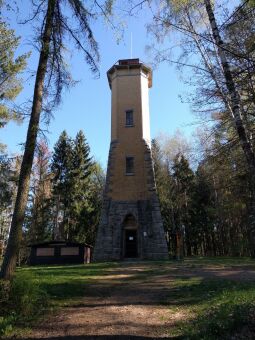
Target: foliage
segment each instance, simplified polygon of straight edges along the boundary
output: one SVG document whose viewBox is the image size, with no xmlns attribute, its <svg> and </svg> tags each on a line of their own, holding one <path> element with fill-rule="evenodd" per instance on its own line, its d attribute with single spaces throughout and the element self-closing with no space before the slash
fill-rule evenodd
<svg viewBox="0 0 255 340">
<path fill-rule="evenodd" d="M 175 140 L 174 136 L 171 140 L 171 147 L 163 148 L 161 140 L 153 140 L 152 147 L 152 156 L 154 160 L 155 174 L 157 189 L 161 206 L 161 211 L 163 218 L 171 255 L 175 255 L 176 250 L 175 247 L 177 233 L 185 234 L 185 247 L 187 256 L 192 254 L 191 245 L 192 232 L 194 241 L 195 242 L 197 236 L 194 230 L 195 225 L 191 222 L 192 216 L 192 197 L 195 183 L 193 170 L 190 168 L 189 161 L 178 151 L 183 148 L 180 145 L 175 149 L 176 155 L 171 148 L 172 145 L 178 144 L 179 139 Z M 169 149 L 172 153 L 169 158 Z"/>
<path fill-rule="evenodd" d="M 206 225 L 211 236 L 205 243 L 213 243 L 213 229 L 223 235 L 228 244 L 231 238 L 231 233 L 235 234 L 235 245 L 229 252 L 239 252 L 238 248 L 246 252 L 248 241 L 250 254 L 254 256 L 255 228 L 255 189 L 254 120 L 254 76 L 255 72 L 254 51 L 254 8 L 249 7 L 249 0 L 239 5 L 230 13 L 230 1 L 223 3 L 206 0 L 202 1 L 197 0 L 179 1 L 162 1 L 160 6 L 154 8 L 153 22 L 149 26 L 149 30 L 155 38 L 152 48 L 156 63 L 166 61 L 172 64 L 177 64 L 182 73 L 185 83 L 189 85 L 190 91 L 185 99 L 190 103 L 195 113 L 210 131 L 212 143 L 208 149 L 204 145 L 205 158 L 200 159 L 202 168 L 208 169 L 214 163 L 214 169 L 219 174 L 216 164 L 221 167 L 221 177 L 213 176 L 212 171 L 204 171 L 209 181 L 207 188 L 211 190 L 208 197 L 213 200 L 204 210 L 202 223 Z M 171 34 L 175 38 L 170 40 L 170 46 L 167 46 L 167 39 Z M 231 189 L 238 195 L 236 201 L 231 193 Z M 204 238 L 207 233 L 200 232 L 199 239 Z M 219 188 L 218 183 L 224 183 L 224 189 Z M 161 42 L 165 43 L 164 48 L 159 47 Z M 231 210 L 231 204 L 236 207 Z M 199 207 L 194 205 L 197 212 Z M 217 239 L 221 243 L 221 236 Z M 223 172 L 223 163 L 226 170 Z M 197 216 L 194 210 L 193 217 Z"/>
<path fill-rule="evenodd" d="M 0 154 L 0 258 L 2 255 L 2 247 L 6 242 L 9 230 L 10 222 L 13 206 L 13 202 L 15 195 L 16 190 L 17 174 L 17 170 L 16 168 L 18 164 L 18 159 L 14 158 L 15 159 L 10 159 L 6 156 Z"/>
<path fill-rule="evenodd" d="M 93 212 L 93 206 L 91 203 L 90 197 L 92 193 L 90 189 L 90 180 L 93 163 L 90 154 L 90 149 L 86 141 L 86 139 L 82 131 L 79 131 L 75 138 L 74 143 L 72 158 L 72 162 L 70 176 L 70 184 L 68 214 L 71 218 L 71 222 L 69 222 L 68 231 L 68 238 L 73 239 L 79 240 L 79 239 L 84 241 L 86 227 L 90 227 L 87 224 L 90 219 L 89 217 Z"/>
<path fill-rule="evenodd" d="M 42 140 L 38 142 L 32 172 L 32 176 L 31 180 L 29 198 L 26 211 L 26 215 L 23 229 L 26 234 L 26 241 L 30 242 L 42 242 L 51 239 L 53 220 L 51 205 L 51 183 L 52 175 L 49 168 L 50 153 L 46 143 Z"/>
<path fill-rule="evenodd" d="M 18 326 L 20 324 L 25 325 L 34 321 L 44 312 L 48 305 L 48 296 L 45 290 L 41 289 L 38 280 L 34 278 L 32 274 L 27 272 L 24 272 L 12 278 L 11 282 L 3 280 L 1 280 L 0 302 L 1 309 L 0 316 L 0 335 L 7 335 L 12 332 L 13 328 Z"/>
<path fill-rule="evenodd" d="M 37 147 L 33 168 L 28 204 L 27 204 L 25 221 L 23 227 L 24 245 L 32 242 L 41 242 L 56 239 L 63 239 L 71 241 L 84 242 L 93 245 L 95 241 L 97 227 L 100 219 L 102 195 L 104 185 L 105 177 L 104 173 L 100 165 L 92 160 L 90 153 L 90 148 L 82 131 L 78 132 L 76 138 L 72 140 L 64 130 L 60 136 L 55 146 L 52 155 L 44 141 L 40 141 Z"/>
<path fill-rule="evenodd" d="M 253 285 L 249 282 L 245 283 L 222 280 L 199 280 L 193 279 L 187 285 L 187 282 L 179 282 L 180 286 L 183 285 L 182 294 L 176 293 L 174 297 L 180 301 L 183 299 L 183 306 L 187 307 L 190 311 L 195 314 L 195 318 L 191 318 L 190 321 L 179 324 L 179 331 L 185 338 L 192 339 L 204 339 L 208 340 L 219 339 L 227 339 L 237 334 L 247 327 L 254 328 L 255 294 Z M 189 305 L 188 301 L 193 301 Z"/>
<path fill-rule="evenodd" d="M 10 183 L 10 178 L 12 173 L 10 160 L 3 156 L 1 156 L 0 161 L 0 206 L 1 208 L 0 213 L 4 210 L 10 205 L 12 196 L 12 189 Z"/>
<path fill-rule="evenodd" d="M 55 225 L 55 229 L 58 236 L 70 240 L 90 243 L 94 243 L 96 229 L 99 221 L 101 202 L 101 197 L 104 180 L 103 172 L 99 165 L 93 162 L 90 153 L 90 148 L 82 131 L 79 132 L 74 140 L 70 139 L 64 130 L 60 136 L 53 153 L 51 167 L 54 175 L 52 180 L 53 190 L 53 198 L 55 206 L 55 210 L 57 215 L 55 219 L 58 225 Z"/>
<path fill-rule="evenodd" d="M 191 161 L 187 160 L 184 155 L 179 154 L 180 147 L 175 149 L 176 156 L 171 148 L 171 158 L 167 148 L 160 135 L 152 144 L 152 154 L 154 161 L 156 183 L 161 207 L 161 210 L 171 256 L 176 254 L 176 231 L 184 231 L 184 254 L 195 255 L 217 255 L 240 256 L 249 255 L 253 247 L 249 244 L 248 223 L 249 188 L 248 186 L 247 173 L 244 164 L 242 153 L 239 146 L 231 148 L 225 147 L 218 141 L 228 136 L 225 129 L 219 128 L 216 135 L 210 134 L 210 139 L 206 133 L 200 133 L 191 141 L 192 145 L 199 145 L 200 160 L 196 171 L 192 171 L 192 156 L 196 150 L 193 146 L 192 152 L 188 156 Z M 171 146 L 175 144 L 174 137 L 168 137 L 172 141 Z M 203 142 L 208 139 L 207 143 Z"/>
<path fill-rule="evenodd" d="M 156 184 L 157 189 L 157 193 L 159 197 L 162 217 L 163 219 L 163 224 L 165 229 L 169 250 L 171 247 L 172 240 L 171 238 L 173 231 L 175 228 L 174 207 L 172 198 L 173 196 L 174 181 L 170 175 L 169 170 L 168 161 L 165 161 L 165 152 L 161 148 L 159 140 L 153 138 L 152 143 L 152 157 L 153 161 Z"/>
<path fill-rule="evenodd" d="M 17 48 L 19 44 L 20 38 L 16 37 L 13 30 L 10 29 L 8 25 L 4 22 L 2 17 L 0 17 L 0 34 L 1 38 L 0 43 L 0 128 L 4 126 L 10 119 L 18 120 L 21 118 L 19 112 L 13 108 L 12 101 L 15 99 L 22 89 L 22 82 L 17 76 L 22 72 L 26 66 L 27 59 L 30 54 L 24 54 L 19 56 L 15 58 L 14 56 Z"/>
</svg>

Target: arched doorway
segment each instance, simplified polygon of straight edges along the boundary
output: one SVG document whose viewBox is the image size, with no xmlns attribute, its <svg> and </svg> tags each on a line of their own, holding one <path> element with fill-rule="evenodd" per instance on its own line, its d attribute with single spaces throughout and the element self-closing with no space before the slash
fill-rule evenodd
<svg viewBox="0 0 255 340">
<path fill-rule="evenodd" d="M 125 258 L 134 258 L 138 256 L 138 242 L 137 223 L 135 218 L 132 214 L 128 214 L 125 218 L 123 224 L 123 253 Z"/>
</svg>

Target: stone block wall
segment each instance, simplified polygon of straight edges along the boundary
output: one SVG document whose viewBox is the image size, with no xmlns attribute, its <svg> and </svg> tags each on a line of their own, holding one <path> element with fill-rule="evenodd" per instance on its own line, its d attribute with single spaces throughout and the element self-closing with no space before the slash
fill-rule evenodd
<svg viewBox="0 0 255 340">
<path fill-rule="evenodd" d="M 118 141 L 114 140 L 111 144 L 109 153 L 107 174 L 100 225 L 99 226 L 93 257 L 94 261 L 99 261 L 120 260 L 124 258 L 124 221 L 127 215 L 132 215 L 135 219 L 138 226 L 137 230 L 138 244 L 138 258 L 145 259 L 155 260 L 168 258 L 168 251 L 164 231 L 156 189 L 150 148 L 144 140 L 140 141 L 143 148 L 143 162 L 142 167 L 145 180 L 144 184 L 139 183 L 139 178 L 133 178 L 135 186 L 132 191 L 134 199 L 130 199 L 126 196 L 127 199 L 119 199 L 119 195 L 120 191 L 115 192 L 116 188 L 118 190 L 122 189 L 123 193 L 122 198 L 126 195 L 124 182 L 122 187 L 116 186 L 115 180 L 117 163 L 116 160 L 119 153 L 118 146 Z M 139 199 L 139 197 L 136 193 L 135 187 L 141 189 L 139 185 L 143 186 L 142 188 L 146 194 L 143 199 Z M 126 178 L 123 172 L 123 182 Z M 121 173 L 117 175 L 121 177 Z"/>
</svg>

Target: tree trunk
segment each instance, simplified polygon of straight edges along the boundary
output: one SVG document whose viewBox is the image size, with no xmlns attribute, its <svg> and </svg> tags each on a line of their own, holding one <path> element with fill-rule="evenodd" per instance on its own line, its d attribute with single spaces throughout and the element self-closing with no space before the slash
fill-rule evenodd
<svg viewBox="0 0 255 340">
<path fill-rule="evenodd" d="M 213 37 L 218 49 L 219 56 L 222 66 L 228 92 L 231 99 L 231 110 L 232 112 L 236 130 L 247 162 L 249 172 L 250 190 L 251 197 L 250 198 L 249 229 L 249 233 L 251 252 L 252 256 L 255 257 L 255 156 L 253 148 L 251 143 L 247 135 L 243 122 L 241 114 L 240 103 L 240 97 L 235 84 L 231 70 L 229 65 L 224 47 L 224 43 L 221 38 L 214 14 L 210 0 L 204 0 L 204 2 L 209 20 L 212 31 Z"/>
<path fill-rule="evenodd" d="M 47 64 L 49 56 L 53 17 L 56 0 L 48 0 L 48 6 L 45 21 L 45 25 L 43 35 L 39 61 L 37 70 L 31 114 L 27 134 L 24 153 L 19 178 L 17 195 L 13 215 L 7 247 L 1 271 L 0 277 L 4 279 L 10 279 L 14 272 L 16 267 L 17 257 L 22 236 L 22 227 L 24 219 L 25 211 L 28 195 L 30 178 L 36 143 L 40 119 L 44 89 L 44 81 L 47 70 Z"/>
</svg>

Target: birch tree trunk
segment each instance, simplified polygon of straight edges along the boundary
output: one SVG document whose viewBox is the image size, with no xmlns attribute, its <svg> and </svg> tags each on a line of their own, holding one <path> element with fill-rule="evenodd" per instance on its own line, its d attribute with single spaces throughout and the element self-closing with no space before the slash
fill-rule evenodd
<svg viewBox="0 0 255 340">
<path fill-rule="evenodd" d="M 44 91 L 44 81 L 47 70 L 47 65 L 50 49 L 50 44 L 54 11 L 56 3 L 56 0 L 48 0 L 48 5 L 46 14 L 44 31 L 42 37 L 42 43 L 36 77 L 31 114 L 26 138 L 25 149 L 21 166 L 18 187 L 17 196 L 15 204 L 7 247 L 1 271 L 0 277 L 4 279 L 10 279 L 14 272 L 16 267 L 17 257 L 22 236 L 22 226 L 24 219 L 25 211 L 28 195 L 30 178 L 36 143 L 42 107 L 42 103 Z"/>
<path fill-rule="evenodd" d="M 224 47 L 224 43 L 221 37 L 216 21 L 210 0 L 204 0 L 204 2 L 209 20 L 214 40 L 216 44 L 218 51 L 220 61 L 222 65 L 223 73 L 226 83 L 226 85 L 230 99 L 230 103 L 236 130 L 246 159 L 249 171 L 250 189 L 251 196 L 250 199 L 250 211 L 249 230 L 252 256 L 255 257 L 255 156 L 253 148 L 251 143 L 247 135 L 244 124 L 242 119 L 240 105 L 240 97 L 235 84 L 229 63 L 228 62 L 226 54 Z"/>
</svg>

